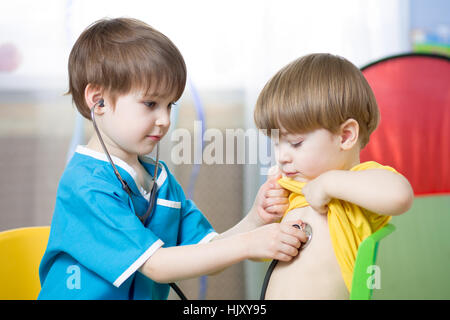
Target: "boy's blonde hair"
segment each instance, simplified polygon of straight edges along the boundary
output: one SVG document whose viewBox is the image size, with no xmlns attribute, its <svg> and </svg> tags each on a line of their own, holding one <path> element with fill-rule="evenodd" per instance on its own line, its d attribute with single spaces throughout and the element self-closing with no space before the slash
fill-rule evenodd
<svg viewBox="0 0 450 320">
<path fill-rule="evenodd" d="M 359 125 L 359 138 L 361 149 L 368 143 L 370 135 L 378 125 L 379 119 L 379 112 L 374 95 L 369 85 L 359 69 L 346 59 L 330 54 L 310 54 L 292 62 L 280 70 L 264 87 L 258 98 L 254 114 L 255 125 L 260 129 L 266 129 L 269 136 L 272 129 L 284 129 L 291 133 L 303 133 L 323 127 L 333 133 L 337 133 L 341 124 L 351 118 L 357 121 Z"/>
<path fill-rule="evenodd" d="M 132 90 L 142 90 L 145 94 L 164 95 L 173 95 L 174 101 L 178 100 L 183 93 L 186 81 L 186 68 L 184 60 L 181 54 L 174 44 L 164 35 L 143 22 L 135 19 L 126 18 L 102 19 L 89 26 L 80 36 L 74 45 L 70 54 L 68 66 L 69 76 L 69 90 L 66 94 L 71 94 L 74 103 L 79 111 L 85 118 L 90 119 L 90 111 L 85 101 L 84 91 L 89 83 L 107 92 L 111 96 L 113 107 L 119 95 L 127 94 Z"/>
</svg>

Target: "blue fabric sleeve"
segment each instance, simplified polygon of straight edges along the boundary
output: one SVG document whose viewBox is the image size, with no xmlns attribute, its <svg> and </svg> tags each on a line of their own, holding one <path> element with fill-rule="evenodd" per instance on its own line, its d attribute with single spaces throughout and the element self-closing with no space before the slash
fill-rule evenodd
<svg viewBox="0 0 450 320">
<path fill-rule="evenodd" d="M 183 245 L 196 244 L 203 241 L 208 240 L 217 234 L 207 219 L 197 207 L 193 201 L 186 198 L 185 194 L 181 186 L 169 171 L 166 165 L 164 164 L 168 173 L 170 183 L 174 185 L 178 198 L 181 202 L 181 220 L 178 235 L 177 245 Z"/>
<path fill-rule="evenodd" d="M 213 239 L 206 236 L 214 237 L 217 234 L 212 227 L 206 218 L 197 207 L 192 200 L 186 200 L 182 205 L 182 211 L 181 213 L 182 217 L 180 230 L 178 240 L 179 245 L 195 244 L 201 242 L 208 241 Z"/>
</svg>

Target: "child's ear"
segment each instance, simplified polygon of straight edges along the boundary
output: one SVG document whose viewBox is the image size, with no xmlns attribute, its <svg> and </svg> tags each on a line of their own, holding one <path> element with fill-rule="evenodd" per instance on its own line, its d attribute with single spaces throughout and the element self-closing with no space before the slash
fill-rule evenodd
<svg viewBox="0 0 450 320">
<path fill-rule="evenodd" d="M 340 133 L 339 131 L 341 142 L 340 140 L 341 148 L 344 150 L 350 150 L 358 142 L 359 134 L 359 125 L 357 121 L 351 118 L 351 119 L 346 120 L 340 127 Z"/>
<path fill-rule="evenodd" d="M 103 91 L 101 87 L 94 85 L 90 83 L 86 86 L 84 94 L 85 96 L 85 101 L 90 110 L 99 100 L 103 98 Z M 96 108 L 95 113 L 98 114 L 103 114 L 104 112 L 104 108 Z"/>
</svg>

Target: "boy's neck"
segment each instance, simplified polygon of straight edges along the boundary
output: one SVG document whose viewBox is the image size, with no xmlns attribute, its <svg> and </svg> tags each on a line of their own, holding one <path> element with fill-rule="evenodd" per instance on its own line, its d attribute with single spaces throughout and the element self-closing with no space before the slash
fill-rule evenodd
<svg viewBox="0 0 450 320">
<path fill-rule="evenodd" d="M 344 170 L 349 170 L 359 164 L 360 164 L 360 152 L 359 148 L 355 148 L 355 150 L 352 150 L 351 153 L 348 154 L 348 158 L 346 160 L 344 164 Z"/>
<path fill-rule="evenodd" d="M 114 156 L 122 160 L 135 169 L 140 166 L 137 155 L 129 154 L 119 148 L 107 143 L 107 141 L 104 141 L 108 152 L 112 156 Z M 86 147 L 92 150 L 99 152 L 103 154 L 104 152 L 103 148 L 96 134 L 94 133 L 87 144 Z"/>
</svg>

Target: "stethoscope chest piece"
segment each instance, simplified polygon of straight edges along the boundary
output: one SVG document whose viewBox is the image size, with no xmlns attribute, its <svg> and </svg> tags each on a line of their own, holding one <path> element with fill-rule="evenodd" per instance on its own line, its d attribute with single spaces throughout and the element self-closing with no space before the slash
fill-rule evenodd
<svg viewBox="0 0 450 320">
<path fill-rule="evenodd" d="M 301 225 L 295 224 L 293 226 L 303 231 L 307 237 L 307 241 L 304 243 L 302 243 L 300 250 L 304 249 L 310 242 L 312 237 L 312 229 L 310 225 L 306 223 L 302 223 Z"/>
<path fill-rule="evenodd" d="M 274 269 L 278 262 L 278 260 L 273 260 L 270 265 L 266 273 L 263 283 L 260 298 L 260 300 L 264 300 L 267 288 L 270 278 L 271 275 Z M 301 225 L 297 224 L 295 224 L 291 225 L 301 230 L 305 233 L 307 237 L 307 241 L 301 245 L 300 250 L 304 249 L 310 242 L 312 238 L 312 229 L 310 225 L 306 223 L 302 223 Z"/>
</svg>

